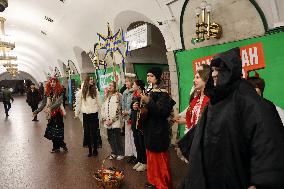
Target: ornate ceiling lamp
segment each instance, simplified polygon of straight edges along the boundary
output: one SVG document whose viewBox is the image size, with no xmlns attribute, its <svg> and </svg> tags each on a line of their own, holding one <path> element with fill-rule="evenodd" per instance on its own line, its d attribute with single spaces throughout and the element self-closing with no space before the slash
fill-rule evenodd
<svg viewBox="0 0 284 189">
<path fill-rule="evenodd" d="M 0 12 L 3 12 L 8 6 L 8 0 L 0 0 Z"/>
<path fill-rule="evenodd" d="M 10 62 L 8 62 L 2 65 L 7 69 L 8 68 L 17 67 L 18 65 L 19 64 L 14 64 Z"/>
<path fill-rule="evenodd" d="M 8 71 L 10 75 L 15 78 L 18 74 L 19 72 L 18 68 L 9 68 L 8 70 L 7 68 L 7 73 Z"/>
<path fill-rule="evenodd" d="M 15 43 L 12 39 L 11 36 L 5 35 L 5 31 L 4 24 L 6 20 L 5 18 L 1 17 L 0 18 L 0 28 L 1 26 L 0 31 L 0 49 L 5 51 L 13 50 L 15 47 Z"/>
<path fill-rule="evenodd" d="M 5 35 L 5 32 L 4 23 L 6 20 L 5 18 L 1 17 L 0 18 L 0 63 L 3 63 L 3 65 L 9 73 L 13 76 L 15 76 L 18 72 L 17 64 L 10 63 L 17 60 L 17 57 L 15 53 L 11 51 L 15 48 L 15 43 L 11 38 L 10 36 Z M 1 8 L 1 0 L 0 1 L 0 10 Z"/>
<path fill-rule="evenodd" d="M 19 65 L 15 64 L 11 63 L 12 62 L 8 62 L 2 65 L 6 68 L 6 70 L 12 77 L 16 77 L 16 76 L 18 73 L 19 72 L 17 66 Z"/>
</svg>

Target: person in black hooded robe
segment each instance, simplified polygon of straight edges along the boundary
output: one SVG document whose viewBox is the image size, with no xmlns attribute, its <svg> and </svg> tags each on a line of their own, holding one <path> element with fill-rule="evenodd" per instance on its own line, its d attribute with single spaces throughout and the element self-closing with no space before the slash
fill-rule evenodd
<svg viewBox="0 0 284 189">
<path fill-rule="evenodd" d="M 270 189 L 284 189 L 284 130 L 279 117 L 275 115 L 275 111 L 271 111 L 261 97 L 257 95 L 254 89 L 246 80 L 241 78 L 242 74 L 242 66 L 239 48 L 235 48 L 220 54 L 211 61 L 212 75 L 207 84 L 206 90 L 211 100 L 207 108 L 204 112 L 196 128 L 194 137 L 190 152 L 190 163 L 188 173 L 182 185 L 182 189 Z"/>
</svg>

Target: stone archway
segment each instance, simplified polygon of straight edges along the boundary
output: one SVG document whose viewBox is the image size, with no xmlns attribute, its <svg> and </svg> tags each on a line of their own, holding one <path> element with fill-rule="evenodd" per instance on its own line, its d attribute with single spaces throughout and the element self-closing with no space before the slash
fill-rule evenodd
<svg viewBox="0 0 284 189">
<path fill-rule="evenodd" d="M 130 72 L 134 72 L 133 65 L 133 64 L 137 63 L 142 64 L 152 63 L 153 64 L 168 64 L 167 55 L 166 57 L 167 49 L 166 51 L 165 41 L 162 34 L 159 29 L 154 25 L 153 24 L 142 21 L 138 21 L 130 24 L 127 28 L 128 31 L 144 24 L 147 24 L 150 29 L 149 30 L 150 39 L 149 44 L 148 46 L 143 48 L 131 51 L 129 53 L 126 59 L 126 62 L 131 63 L 126 65 L 126 70 Z"/>
<path fill-rule="evenodd" d="M 0 81 L 5 80 L 30 80 L 34 83 L 37 84 L 38 82 L 35 78 L 28 73 L 23 71 L 20 71 L 18 75 L 16 77 L 12 77 L 8 72 L 3 72 L 5 73 L 0 74 Z"/>
</svg>

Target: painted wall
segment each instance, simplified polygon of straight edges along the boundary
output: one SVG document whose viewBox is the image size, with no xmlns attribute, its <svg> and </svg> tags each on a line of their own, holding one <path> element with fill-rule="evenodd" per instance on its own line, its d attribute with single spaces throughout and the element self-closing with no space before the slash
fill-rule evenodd
<svg viewBox="0 0 284 189">
<path fill-rule="evenodd" d="M 284 73 L 283 75 L 284 67 L 284 55 L 283 51 L 284 37 L 284 32 L 268 35 L 261 37 L 255 38 L 219 45 L 184 51 L 176 52 L 176 58 L 178 73 L 179 84 L 180 107 L 181 112 L 188 104 L 189 96 L 189 92 L 192 86 L 193 76 L 193 72 L 192 61 L 196 59 L 222 52 L 237 46 L 244 46 L 255 43 L 261 42 L 263 46 L 266 68 L 258 71 L 261 77 L 265 80 L 266 84 L 265 92 L 264 93 L 264 97 L 270 100 L 280 107 L 284 109 L 284 99 L 282 94 L 284 94 L 284 88 L 280 82 L 284 80 Z"/>
</svg>

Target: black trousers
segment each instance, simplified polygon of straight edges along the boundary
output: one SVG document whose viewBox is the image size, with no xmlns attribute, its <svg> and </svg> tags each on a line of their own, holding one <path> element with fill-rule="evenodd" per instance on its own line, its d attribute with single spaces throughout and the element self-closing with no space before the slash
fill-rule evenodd
<svg viewBox="0 0 284 189">
<path fill-rule="evenodd" d="M 32 107 L 31 105 L 32 112 L 36 111 L 38 109 L 38 105 L 33 105 Z M 36 116 L 35 115 L 34 120 L 37 120 L 37 113 Z"/>
<path fill-rule="evenodd" d="M 94 150 L 96 150 L 98 146 L 98 132 L 99 124 L 98 113 L 93 113 L 89 114 L 83 113 L 83 121 L 84 133 L 83 146 L 87 146 L 90 148 L 94 148 Z"/>
<path fill-rule="evenodd" d="M 137 153 L 137 161 L 141 163 L 145 164 L 147 163 L 146 152 L 146 148 L 144 140 L 144 136 L 142 132 L 143 131 L 141 131 L 137 129 L 133 129 L 132 128 L 133 132 L 134 141 Z"/>
<path fill-rule="evenodd" d="M 4 109 L 7 116 L 8 114 L 8 113 L 11 107 L 11 103 L 9 102 L 3 102 L 4 106 Z"/>
<path fill-rule="evenodd" d="M 64 148 L 66 147 L 66 143 L 64 141 L 60 141 L 52 140 L 53 144 L 53 150 L 59 149 L 61 148 L 59 147 Z"/>
</svg>

